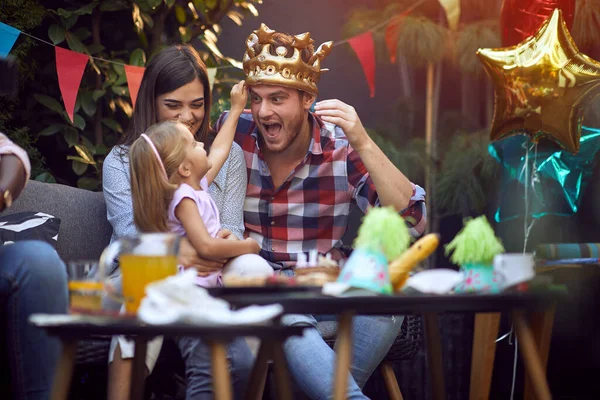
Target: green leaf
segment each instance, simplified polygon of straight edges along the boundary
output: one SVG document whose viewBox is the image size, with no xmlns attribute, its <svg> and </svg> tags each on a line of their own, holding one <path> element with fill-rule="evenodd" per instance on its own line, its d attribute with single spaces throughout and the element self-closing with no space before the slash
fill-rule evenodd
<svg viewBox="0 0 600 400">
<path fill-rule="evenodd" d="M 72 168 L 75 173 L 79 176 L 83 175 L 86 171 L 88 168 L 88 164 L 83 163 L 76 160 L 73 160 L 72 164 Z"/>
<path fill-rule="evenodd" d="M 120 96 L 125 96 L 127 93 L 127 88 L 123 86 L 112 86 L 111 89 L 113 92 L 114 93 Z"/>
<path fill-rule="evenodd" d="M 78 19 L 78 16 L 73 14 L 70 17 L 63 19 L 63 22 L 65 26 L 65 29 L 68 30 L 74 26 Z"/>
<path fill-rule="evenodd" d="M 209 10 L 213 10 L 217 7 L 218 3 L 218 1 L 216 0 L 205 0 L 205 4 L 206 6 Z"/>
<path fill-rule="evenodd" d="M 112 66 L 115 71 L 120 76 L 125 76 L 125 74 L 124 65 L 113 63 Z M 125 63 L 123 60 L 119 59 L 112 60 L 123 64 Z"/>
<path fill-rule="evenodd" d="M 153 9 L 154 9 L 159 6 L 161 4 L 163 0 L 146 0 L 149 6 Z"/>
<path fill-rule="evenodd" d="M 55 45 L 57 45 L 61 43 L 65 40 L 65 29 L 61 26 L 57 24 L 52 24 L 54 25 L 51 25 L 48 31 L 48 35 L 50 39 L 53 43 Z"/>
<path fill-rule="evenodd" d="M 91 3 L 79 8 L 73 12 L 77 15 L 82 15 L 91 14 L 98 4 L 98 3 L 99 2 L 95 1 Z"/>
<path fill-rule="evenodd" d="M 166 5 L 169 7 L 171 7 L 175 4 L 175 0 L 164 0 Z"/>
<path fill-rule="evenodd" d="M 103 118 L 102 121 L 103 124 L 114 131 L 119 133 L 123 133 L 123 130 L 121 126 L 118 122 L 111 118 Z"/>
<path fill-rule="evenodd" d="M 87 48 L 86 47 L 79 39 L 76 35 L 70 32 L 66 32 L 66 37 L 67 43 L 70 49 L 77 52 L 87 54 L 88 52 Z"/>
<path fill-rule="evenodd" d="M 82 144 L 92 155 L 96 155 L 97 154 L 96 150 L 96 146 L 85 136 L 81 136 Z"/>
<path fill-rule="evenodd" d="M 51 97 L 46 95 L 36 93 L 33 96 L 37 101 L 49 109 L 59 113 L 63 111 L 63 109 L 62 104 L 58 102 L 58 101 Z"/>
<path fill-rule="evenodd" d="M 78 179 L 77 184 L 78 188 L 94 191 L 96 191 L 100 189 L 101 184 L 99 179 L 87 177 L 82 177 Z"/>
<path fill-rule="evenodd" d="M 86 123 L 83 117 L 82 118 L 79 114 L 75 114 L 73 123 L 78 129 L 83 130 L 85 129 Z"/>
<path fill-rule="evenodd" d="M 80 97 L 81 105 L 83 109 L 83 110 L 88 116 L 92 116 L 95 114 L 96 110 L 96 102 L 93 98 L 93 93 L 88 91 L 89 92 L 84 92 Z"/>
<path fill-rule="evenodd" d="M 96 155 L 105 156 L 107 153 L 108 155 L 108 147 L 105 145 L 101 143 L 102 144 L 98 144 L 95 148 L 95 151 Z"/>
<path fill-rule="evenodd" d="M 146 55 L 143 49 L 139 48 L 137 48 L 131 53 L 129 65 L 139 66 L 144 66 L 146 62 Z"/>
<path fill-rule="evenodd" d="M 80 163 L 87 164 L 89 165 L 89 163 L 87 163 L 85 159 L 79 156 L 75 156 L 69 155 L 65 158 L 68 160 L 72 161 L 76 161 Z"/>
<path fill-rule="evenodd" d="M 58 15 L 64 18 L 69 18 L 74 14 L 70 11 L 68 11 L 62 8 L 59 8 L 57 11 Z"/>
<path fill-rule="evenodd" d="M 175 14 L 176 18 L 180 25 L 186 24 L 185 23 L 187 19 L 187 15 L 185 10 L 182 6 L 178 5 L 176 5 L 175 8 Z"/>
<path fill-rule="evenodd" d="M 38 134 L 40 136 L 50 136 L 66 128 L 67 126 L 63 124 L 53 124 L 47 127 Z"/>
<path fill-rule="evenodd" d="M 180 26 L 179 29 L 178 28 L 181 37 L 181 41 L 184 43 L 186 43 L 190 41 L 191 39 L 191 30 L 184 26 Z"/>
<path fill-rule="evenodd" d="M 80 156 L 84 161 L 81 161 L 91 165 L 95 165 L 96 163 L 90 151 L 87 147 L 80 145 L 74 145 L 75 149 Z"/>
<path fill-rule="evenodd" d="M 56 183 L 56 181 L 53 175 L 48 172 L 43 172 L 35 177 L 36 182 L 37 181 L 49 183 Z"/>
<path fill-rule="evenodd" d="M 91 34 L 90 30 L 85 27 L 80 27 L 75 31 L 75 35 L 82 41 L 88 39 L 91 35 Z"/>
<path fill-rule="evenodd" d="M 94 101 L 99 101 L 97 100 L 106 94 L 105 90 L 94 90 L 92 97 Z"/>
<path fill-rule="evenodd" d="M 154 22 L 152 18 L 152 16 L 145 12 L 140 12 L 140 15 L 144 23 L 150 28 L 151 28 L 154 26 Z"/>
<path fill-rule="evenodd" d="M 78 143 L 79 139 L 79 134 L 77 130 L 75 129 L 68 129 L 63 132 L 63 136 L 67 143 L 69 147 L 71 147 Z"/>
<path fill-rule="evenodd" d="M 95 55 L 95 54 L 99 53 L 105 49 L 105 48 L 103 45 L 95 43 L 92 44 L 88 46 L 88 50 L 91 55 Z"/>
</svg>

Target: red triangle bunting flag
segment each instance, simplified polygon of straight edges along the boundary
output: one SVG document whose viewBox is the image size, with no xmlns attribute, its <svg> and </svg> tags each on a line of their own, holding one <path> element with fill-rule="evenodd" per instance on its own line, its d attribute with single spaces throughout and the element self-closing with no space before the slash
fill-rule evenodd
<svg viewBox="0 0 600 400">
<path fill-rule="evenodd" d="M 66 111 L 72 123 L 73 121 L 75 104 L 78 91 L 84 71 L 89 59 L 88 55 L 76 52 L 56 46 L 55 47 L 56 65 L 59 85 Z"/>
<path fill-rule="evenodd" d="M 370 89 L 370 97 L 374 97 L 375 93 L 375 68 L 374 45 L 371 31 L 370 31 L 349 39 L 349 44 L 357 55 L 362 66 Z"/>
<path fill-rule="evenodd" d="M 145 68 L 143 67 L 129 65 L 125 65 L 124 67 L 127 79 L 130 96 L 132 103 L 134 109 L 135 105 Z"/>
</svg>

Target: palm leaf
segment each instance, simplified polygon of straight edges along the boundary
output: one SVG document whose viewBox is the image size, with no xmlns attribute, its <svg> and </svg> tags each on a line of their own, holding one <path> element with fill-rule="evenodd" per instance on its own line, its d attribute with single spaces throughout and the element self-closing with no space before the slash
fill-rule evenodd
<svg viewBox="0 0 600 400">
<path fill-rule="evenodd" d="M 404 55 L 409 63 L 413 66 L 418 67 L 422 67 L 430 63 L 437 63 L 441 61 L 447 53 L 449 35 L 447 29 L 424 17 L 418 17 L 406 16 L 398 29 L 398 52 Z"/>
<path fill-rule="evenodd" d="M 478 74 L 482 72 L 482 67 L 476 55 L 477 50 L 481 48 L 496 48 L 501 46 L 498 21 L 496 20 L 486 20 L 480 21 L 467 25 L 459 32 L 456 44 L 456 60 L 462 71 L 468 74 Z"/>
<path fill-rule="evenodd" d="M 446 152 L 437 181 L 435 202 L 438 208 L 448 214 L 457 214 L 464 217 L 484 213 L 488 204 L 489 192 L 495 183 L 499 168 L 488 152 L 489 141 L 486 130 L 474 133 L 466 134 L 459 134 L 454 137 Z"/>
</svg>

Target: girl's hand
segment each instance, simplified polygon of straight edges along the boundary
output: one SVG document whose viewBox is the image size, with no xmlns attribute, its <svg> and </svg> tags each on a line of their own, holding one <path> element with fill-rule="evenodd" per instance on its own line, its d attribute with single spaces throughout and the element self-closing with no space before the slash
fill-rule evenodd
<svg viewBox="0 0 600 400">
<path fill-rule="evenodd" d="M 241 113 L 244 109 L 248 101 L 248 91 L 245 85 L 245 81 L 241 81 L 232 87 L 231 94 L 231 112 L 237 113 Z"/>
<path fill-rule="evenodd" d="M 261 251 L 260 246 L 254 239 L 250 238 L 247 238 L 243 241 L 248 244 L 249 249 L 249 253 L 252 253 L 257 254 Z"/>
<path fill-rule="evenodd" d="M 220 238 L 228 240 L 239 240 L 231 231 L 225 228 L 223 228 L 217 233 L 217 237 Z"/>
</svg>

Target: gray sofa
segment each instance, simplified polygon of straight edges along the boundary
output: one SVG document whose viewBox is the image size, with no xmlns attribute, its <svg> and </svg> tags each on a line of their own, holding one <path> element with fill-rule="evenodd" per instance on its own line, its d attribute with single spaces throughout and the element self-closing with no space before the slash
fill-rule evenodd
<svg viewBox="0 0 600 400">
<path fill-rule="evenodd" d="M 9 209 L 5 210 L 1 215 L 5 215 L 28 211 L 42 212 L 55 216 L 61 220 L 57 246 L 57 251 L 65 263 L 73 260 L 92 259 L 98 259 L 102 251 L 109 243 L 112 233 L 112 228 L 107 220 L 105 203 L 102 192 L 93 192 L 64 185 L 44 183 L 30 180 L 20 196 Z"/>
</svg>

